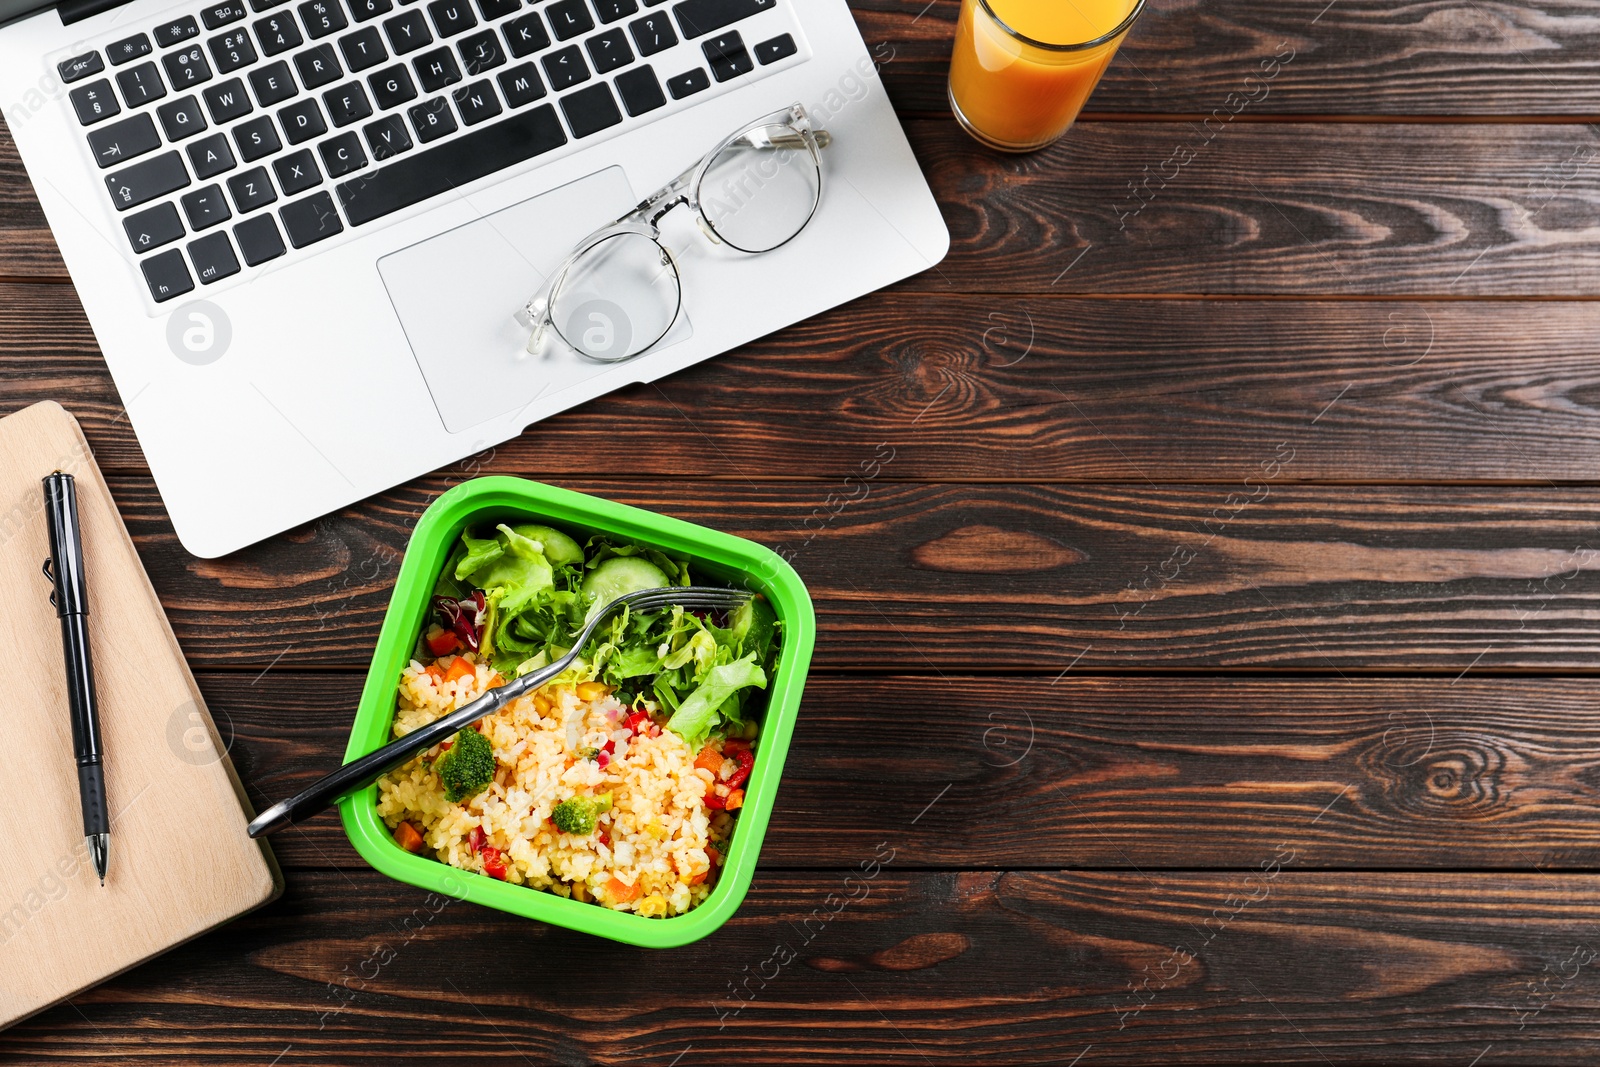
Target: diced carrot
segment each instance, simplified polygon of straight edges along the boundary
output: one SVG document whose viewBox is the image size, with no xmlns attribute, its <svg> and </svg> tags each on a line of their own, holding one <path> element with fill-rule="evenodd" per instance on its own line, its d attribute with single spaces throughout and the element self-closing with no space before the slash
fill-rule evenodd
<svg viewBox="0 0 1600 1067">
<path fill-rule="evenodd" d="M 710 873 L 710 868 L 692 876 L 687 883 L 691 886 L 699 885 L 705 882 Z"/>
<path fill-rule="evenodd" d="M 697 756 L 694 767 L 709 770 L 714 777 L 718 774 L 723 762 L 723 757 L 713 744 L 708 743 Z"/>
<path fill-rule="evenodd" d="M 445 670 L 438 662 L 428 665 L 425 669 L 425 673 L 434 678 L 436 682 L 443 682 L 445 675 Z"/>
<path fill-rule="evenodd" d="M 716 848 L 708 846 L 705 850 L 712 865 L 717 866 L 722 863 L 722 856 Z"/>
<path fill-rule="evenodd" d="M 506 681 L 498 671 L 491 675 L 487 688 L 497 688 L 506 685 Z"/>
<path fill-rule="evenodd" d="M 394 836 L 397 844 L 407 852 L 416 853 L 422 849 L 424 842 L 423 838 L 410 822 L 401 821 L 395 829 Z"/>
<path fill-rule="evenodd" d="M 725 809 L 731 811 L 742 807 L 745 794 L 744 790 L 735 788 L 731 790 L 727 796 L 724 805 Z"/>
<path fill-rule="evenodd" d="M 463 657 L 456 656 L 446 671 L 444 677 L 444 681 L 451 682 L 463 678 L 474 677 L 476 667 Z"/>
<path fill-rule="evenodd" d="M 637 899 L 640 893 L 639 885 L 629 885 L 613 877 L 608 880 L 606 888 L 608 898 L 612 904 L 629 903 Z"/>
</svg>

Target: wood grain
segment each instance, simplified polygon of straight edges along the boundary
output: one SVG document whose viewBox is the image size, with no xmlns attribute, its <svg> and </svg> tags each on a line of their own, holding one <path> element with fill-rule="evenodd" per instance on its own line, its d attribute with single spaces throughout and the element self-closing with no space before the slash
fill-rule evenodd
<svg viewBox="0 0 1600 1067">
<path fill-rule="evenodd" d="M 1082 1063 L 1467 1062 L 1493 1044 L 1496 1063 L 1586 1063 L 1600 1034 L 1593 931 L 1600 909 L 1592 878 L 1574 876 L 1308 872 L 1287 854 L 1252 880 L 1240 872 L 905 873 L 891 839 L 846 872 L 762 874 L 731 923 L 705 941 L 668 953 L 646 953 L 429 895 L 367 871 L 298 873 L 277 905 L 0 1036 L 3 1062 L 236 1063 L 279 1064 L 588 1063 L 1067 1063 L 1092 1046 Z"/>
<path fill-rule="evenodd" d="M 1314 115 L 1365 116 L 1563 116 L 1584 122 L 1600 111 L 1596 77 L 1600 43 L 1592 6 L 1579 0 L 1537 5 L 1431 0 L 1398 6 L 1379 1 L 1249 0 L 1222 5 L 1173 0 L 1151 0 L 1089 103 L 1089 115 L 1128 117 L 1167 114 L 1209 115 L 1234 93 L 1253 95 L 1248 113 L 1259 116 Z M 862 34 L 879 63 L 886 88 L 901 114 L 948 115 L 946 80 L 959 0 L 850 0 Z M 1261 87 L 1262 61 L 1288 46 L 1294 57 Z"/>
<path fill-rule="evenodd" d="M 1288 844 L 1303 868 L 1470 868 L 1544 872 L 1600 868 L 1600 702 L 1588 681 L 1548 679 L 1261 679 L 1084 677 L 1066 676 L 813 676 L 809 682 L 761 860 L 765 868 L 849 868 L 893 827 L 898 867 L 960 869 L 1229 867 Z M 342 755 L 364 675 L 305 672 L 298 662 L 257 675 L 202 674 L 201 685 L 259 809 L 307 786 Z M 363 867 L 331 812 L 273 839 L 279 859 L 289 868 Z"/>
<path fill-rule="evenodd" d="M 476 461 L 486 469 L 551 478 L 626 470 L 641 476 L 752 479 L 805 476 L 839 482 L 891 448 L 892 462 L 877 464 L 881 480 L 1143 481 L 1150 477 L 1227 484 L 1255 476 L 1282 441 L 1297 449 L 1285 481 L 1593 482 L 1600 465 L 1600 381 L 1590 341 L 1600 310 L 1588 303 L 1209 301 L 962 297 L 897 293 L 858 302 L 653 384 L 628 388 L 548 420 Z M 0 308 L 13 329 L 0 331 L 0 412 L 59 395 L 67 397 L 107 469 L 142 474 L 144 459 L 73 294 L 62 286 L 0 285 Z"/>
<path fill-rule="evenodd" d="M 804 483 L 552 480 L 560 484 L 718 528 L 791 552 L 821 618 L 815 662 L 819 667 L 944 672 L 1012 666 L 1057 671 L 1078 656 L 1086 669 L 1285 668 L 1341 673 L 1378 670 L 1594 670 L 1600 663 L 1595 574 L 1600 565 L 1600 491 L 1451 487 L 1317 487 L 1282 484 L 1266 470 L 1248 484 L 1233 486 L 1062 486 L 859 483 L 829 488 Z M 118 479 L 114 492 L 192 664 L 260 670 L 282 654 L 344 668 L 366 663 L 410 529 L 433 496 L 459 479 L 440 475 L 384 495 L 220 560 L 196 560 L 179 547 L 153 490 L 142 479 Z M 1036 557 L 1038 570 L 934 569 L 916 559 L 926 546 L 983 536 L 982 526 L 1056 543 L 1075 563 Z"/>
</svg>

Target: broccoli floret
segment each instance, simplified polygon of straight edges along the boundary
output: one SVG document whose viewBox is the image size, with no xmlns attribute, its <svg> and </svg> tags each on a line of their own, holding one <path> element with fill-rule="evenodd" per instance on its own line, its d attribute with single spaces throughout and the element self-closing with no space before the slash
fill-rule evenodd
<svg viewBox="0 0 1600 1067">
<path fill-rule="evenodd" d="M 582 836 L 594 833 L 598 815 L 612 808 L 612 794 L 608 792 L 594 797 L 574 797 L 556 804 L 551 817 L 559 829 L 566 833 Z"/>
<path fill-rule="evenodd" d="M 480 793 L 495 776 L 496 762 L 491 742 L 475 729 L 467 728 L 457 734 L 454 745 L 435 762 L 434 768 L 444 786 L 447 799 L 453 803 Z"/>
</svg>

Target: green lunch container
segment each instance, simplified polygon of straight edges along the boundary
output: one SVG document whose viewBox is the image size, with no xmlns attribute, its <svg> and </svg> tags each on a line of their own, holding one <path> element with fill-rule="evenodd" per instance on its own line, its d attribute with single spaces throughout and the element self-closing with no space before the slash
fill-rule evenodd
<svg viewBox="0 0 1600 1067">
<path fill-rule="evenodd" d="M 715 931 L 733 914 L 748 890 L 771 813 L 796 719 L 815 638 L 815 617 L 806 587 L 790 565 L 770 549 L 738 537 L 607 500 L 522 479 L 496 476 L 470 480 L 442 494 L 422 515 L 410 540 L 382 627 L 345 754 L 347 763 L 390 741 L 399 679 L 423 625 L 436 579 L 463 528 L 504 521 L 536 521 L 565 530 L 581 542 L 598 532 L 652 547 L 689 561 L 698 582 L 748 588 L 766 596 L 782 625 L 781 655 L 769 684 L 769 702 L 755 750 L 756 757 L 720 879 L 706 900 L 686 914 L 665 918 L 646 918 L 465 871 L 401 849 L 376 811 L 376 784 L 340 801 L 343 825 L 355 849 L 372 867 L 402 882 L 521 916 L 644 947 L 669 948 L 695 941 Z"/>
</svg>

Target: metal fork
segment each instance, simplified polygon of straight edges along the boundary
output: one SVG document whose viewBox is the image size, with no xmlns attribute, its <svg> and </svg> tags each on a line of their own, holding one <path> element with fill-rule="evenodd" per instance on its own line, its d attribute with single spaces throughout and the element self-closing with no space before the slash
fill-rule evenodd
<svg viewBox="0 0 1600 1067">
<path fill-rule="evenodd" d="M 572 664 L 598 627 L 623 609 L 638 613 L 675 607 L 700 610 L 725 610 L 738 607 L 753 597 L 750 592 L 716 587 L 686 586 L 641 590 L 615 598 L 590 618 L 567 654 L 552 663 L 491 690 L 465 706 L 334 771 L 295 796 L 271 806 L 248 825 L 251 839 L 269 834 L 322 812 L 337 800 L 364 787 L 472 723 L 494 713 L 558 676 Z"/>
</svg>

